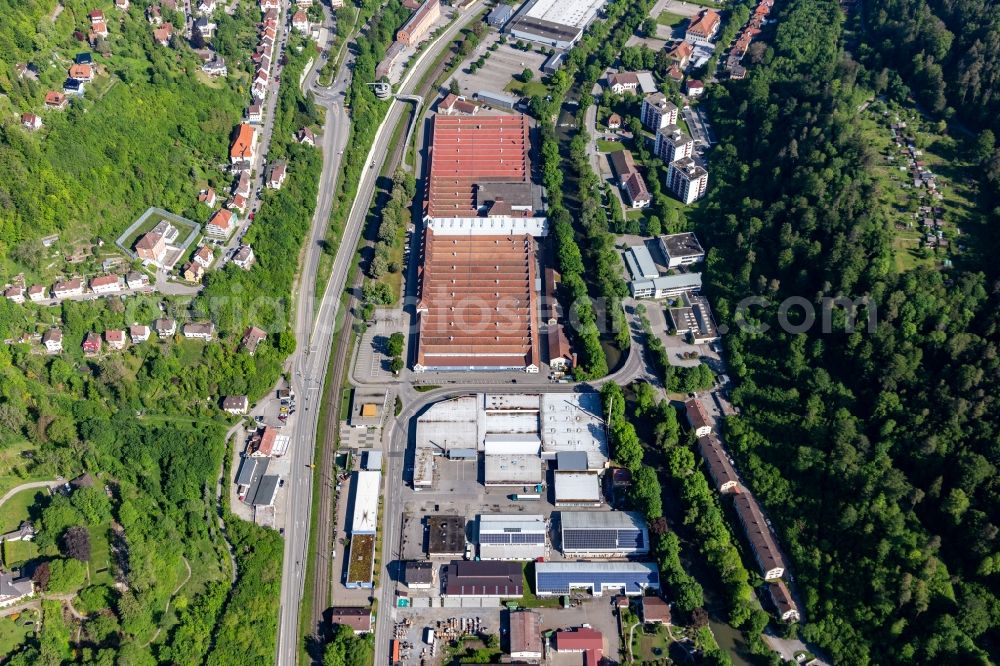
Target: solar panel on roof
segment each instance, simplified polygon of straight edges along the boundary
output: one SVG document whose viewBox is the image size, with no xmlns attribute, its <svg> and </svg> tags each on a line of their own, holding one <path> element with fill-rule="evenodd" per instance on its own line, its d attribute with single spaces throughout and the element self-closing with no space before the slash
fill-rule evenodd
<svg viewBox="0 0 1000 666">
<path fill-rule="evenodd" d="M 586 550 L 590 551 L 603 550 L 616 550 L 641 549 L 645 548 L 643 531 L 636 529 L 613 529 L 584 528 L 580 529 L 563 529 L 563 545 L 566 550 Z"/>
<path fill-rule="evenodd" d="M 595 594 L 602 594 L 605 587 L 614 588 L 621 588 L 625 594 L 639 594 L 647 587 L 660 585 L 658 575 L 655 571 L 633 572 L 596 572 L 538 572 L 537 578 L 538 591 L 560 594 L 567 594 L 575 587 L 592 587 Z"/>
</svg>

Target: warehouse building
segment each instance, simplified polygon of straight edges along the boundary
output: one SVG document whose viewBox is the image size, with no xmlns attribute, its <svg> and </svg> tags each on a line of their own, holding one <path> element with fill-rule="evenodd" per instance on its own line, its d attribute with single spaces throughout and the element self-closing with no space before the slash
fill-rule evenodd
<svg viewBox="0 0 1000 666">
<path fill-rule="evenodd" d="M 535 587 L 538 596 L 556 596 L 569 594 L 575 590 L 586 590 L 595 596 L 601 596 L 607 592 L 615 592 L 629 596 L 641 596 L 647 589 L 658 590 L 660 586 L 659 575 L 656 565 L 652 563 L 632 562 L 537 562 L 535 566 Z"/>
<path fill-rule="evenodd" d="M 779 580 L 768 584 L 768 589 L 778 615 L 782 621 L 791 623 L 800 621 L 800 614 L 794 601 L 787 587 L 783 581 Z"/>
<path fill-rule="evenodd" d="M 417 420 L 414 483 L 416 489 L 433 487 L 434 456 L 449 455 L 454 451 L 481 451 L 484 455 L 484 484 L 490 486 L 519 486 L 540 484 L 544 478 L 543 461 L 557 460 L 561 471 L 583 472 L 585 476 L 575 479 L 564 479 L 560 486 L 565 488 L 567 482 L 586 483 L 588 491 L 573 498 L 600 503 L 599 474 L 608 464 L 608 444 L 600 396 L 596 393 L 568 394 L 481 394 L 456 398 L 434 404 Z M 571 459 L 575 461 L 571 467 L 567 467 Z M 565 458 L 568 453 L 576 457 Z"/>
<path fill-rule="evenodd" d="M 547 529 L 545 517 L 540 515 L 506 514 L 480 514 L 478 522 L 479 557 L 483 560 L 533 560 L 547 555 L 546 543 Z"/>
<path fill-rule="evenodd" d="M 417 307 L 419 336 L 414 371 L 522 371 L 537 374 L 541 365 L 536 285 L 536 236 L 547 235 L 540 185 L 532 184 L 530 161 L 530 128 L 526 116 L 438 116 L 434 118 L 425 214 L 426 222 L 421 297 Z"/>
<path fill-rule="evenodd" d="M 433 515 L 427 517 L 427 537 L 428 555 L 433 558 L 453 558 L 463 556 L 466 548 L 466 522 L 463 517 L 450 515 Z"/>
<path fill-rule="evenodd" d="M 607 0 L 529 0 L 524 5 L 507 28 L 512 37 L 544 44 L 557 49 L 568 49 L 579 40 L 587 26 L 591 23 Z"/>
<path fill-rule="evenodd" d="M 557 470 L 554 474 L 554 504 L 558 507 L 598 507 L 604 504 L 600 486 L 600 476 L 597 472 L 587 471 L 561 471 Z"/>
<path fill-rule="evenodd" d="M 444 583 L 443 596 L 448 597 L 511 598 L 520 598 L 523 594 L 523 575 L 521 563 L 513 562 L 453 561 L 447 567 L 446 579 Z"/>
<path fill-rule="evenodd" d="M 354 496 L 351 534 L 376 534 L 380 493 L 380 471 L 359 471 L 354 473 Z"/>
<path fill-rule="evenodd" d="M 621 558 L 649 553 L 649 535 L 645 521 L 639 513 L 618 511 L 561 511 L 559 515 L 562 552 L 568 557 L 579 558 Z"/>
<path fill-rule="evenodd" d="M 512 659 L 520 659 L 537 661 L 542 658 L 543 646 L 541 636 L 541 617 L 538 613 L 527 610 L 509 612 L 509 654 Z"/>
</svg>

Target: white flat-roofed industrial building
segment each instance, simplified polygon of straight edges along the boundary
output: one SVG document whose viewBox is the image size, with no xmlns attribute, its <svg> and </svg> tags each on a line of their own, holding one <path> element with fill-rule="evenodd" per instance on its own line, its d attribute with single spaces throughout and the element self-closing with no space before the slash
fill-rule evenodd
<svg viewBox="0 0 1000 666">
<path fill-rule="evenodd" d="M 575 472 L 564 472 L 556 471 L 554 475 L 554 502 L 556 507 L 569 506 L 601 506 L 603 502 L 600 485 L 600 475 L 596 472 L 589 471 Z"/>
<path fill-rule="evenodd" d="M 479 557 L 483 560 L 532 560 L 546 556 L 547 527 L 545 518 L 541 515 L 503 514 L 480 514 L 478 523 Z"/>
<path fill-rule="evenodd" d="M 578 40 L 587 26 L 591 23 L 607 0 L 529 0 L 511 22 L 507 25 L 507 31 L 515 38 L 542 43 L 558 49 L 568 49 Z"/>
<path fill-rule="evenodd" d="M 517 487 L 542 483 L 544 479 L 541 460 L 538 455 L 502 454 L 484 456 L 484 485 L 494 487 Z"/>
<path fill-rule="evenodd" d="M 600 394 L 595 393 L 542 394 L 541 430 L 543 459 L 554 459 L 559 452 L 574 451 L 586 451 L 589 469 L 595 471 L 603 470 L 608 464 L 608 442 Z"/>
<path fill-rule="evenodd" d="M 429 456 L 441 456 L 457 450 L 483 452 L 485 459 L 484 484 L 489 485 L 527 485 L 542 482 L 541 460 L 555 460 L 559 453 L 576 452 L 586 455 L 586 470 L 599 473 L 608 464 L 608 444 L 600 396 L 596 392 L 567 394 L 481 394 L 451 399 L 434 404 L 417 420 L 414 488 L 433 487 L 433 462 Z M 587 498 L 595 494 L 587 491 Z"/>
<path fill-rule="evenodd" d="M 581 558 L 623 558 L 649 552 L 649 536 L 646 522 L 639 513 L 618 511 L 561 511 L 559 515 L 562 552 L 568 557 Z"/>
<path fill-rule="evenodd" d="M 354 499 L 352 519 L 352 534 L 375 534 L 377 527 L 377 519 L 380 494 L 380 471 L 359 471 L 355 473 L 354 486 Z"/>
</svg>

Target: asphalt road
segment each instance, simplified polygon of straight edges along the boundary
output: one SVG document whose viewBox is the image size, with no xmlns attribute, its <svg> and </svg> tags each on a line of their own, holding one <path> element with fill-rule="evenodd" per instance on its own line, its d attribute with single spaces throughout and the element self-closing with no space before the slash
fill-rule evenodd
<svg viewBox="0 0 1000 666">
<path fill-rule="evenodd" d="M 324 157 L 317 208 L 296 291 L 295 335 L 299 345 L 286 364 L 291 372 L 293 388 L 299 397 L 303 412 L 294 427 L 289 447 L 291 469 L 285 487 L 287 498 L 281 601 L 278 633 L 277 664 L 291 666 L 296 663 L 299 649 L 298 624 L 307 552 L 312 490 L 312 464 L 325 371 L 329 362 L 341 294 L 348 278 L 356 247 L 362 232 L 367 211 L 394 128 L 404 110 L 402 102 L 394 101 L 378 130 L 366 161 L 375 165 L 364 171 L 340 241 L 331 274 L 318 307 L 314 313 L 316 275 L 322 250 L 320 245 L 328 224 L 340 154 L 346 141 L 349 121 L 342 107 L 345 84 L 343 72 L 350 64 L 346 62 L 329 89 L 313 88 L 317 103 L 327 107 L 327 123 L 323 139 Z M 448 45 L 466 21 L 458 21 L 419 56 L 400 85 L 401 94 L 408 94 L 442 48 Z M 332 507 L 326 502 L 319 522 L 329 534 Z M 322 579 L 317 565 L 317 584 L 327 590 L 329 562 L 325 562 L 326 575 Z M 316 548 L 321 559 L 329 558 L 329 546 Z M 466 11 L 470 16 L 478 7 L 478 3 Z M 337 353 L 346 354 L 346 349 L 340 348 Z M 328 476 L 330 469 L 321 472 Z"/>
</svg>

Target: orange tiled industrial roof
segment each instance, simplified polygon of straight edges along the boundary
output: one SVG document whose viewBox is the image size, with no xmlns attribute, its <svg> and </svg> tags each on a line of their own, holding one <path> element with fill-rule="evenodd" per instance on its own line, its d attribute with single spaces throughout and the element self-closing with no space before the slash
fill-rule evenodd
<svg viewBox="0 0 1000 666">
<path fill-rule="evenodd" d="M 524 115 L 484 116 L 447 116 L 437 115 L 434 122 L 427 206 L 427 215 L 436 218 L 477 217 L 475 192 L 477 183 L 530 183 L 528 152 L 530 147 L 528 121 Z"/>
<path fill-rule="evenodd" d="M 425 233 L 425 252 L 420 311 L 420 331 L 417 362 L 426 367 L 524 367 L 539 363 L 537 310 L 534 291 L 535 271 L 535 243 L 532 236 L 436 235 L 429 228 Z"/>
</svg>

